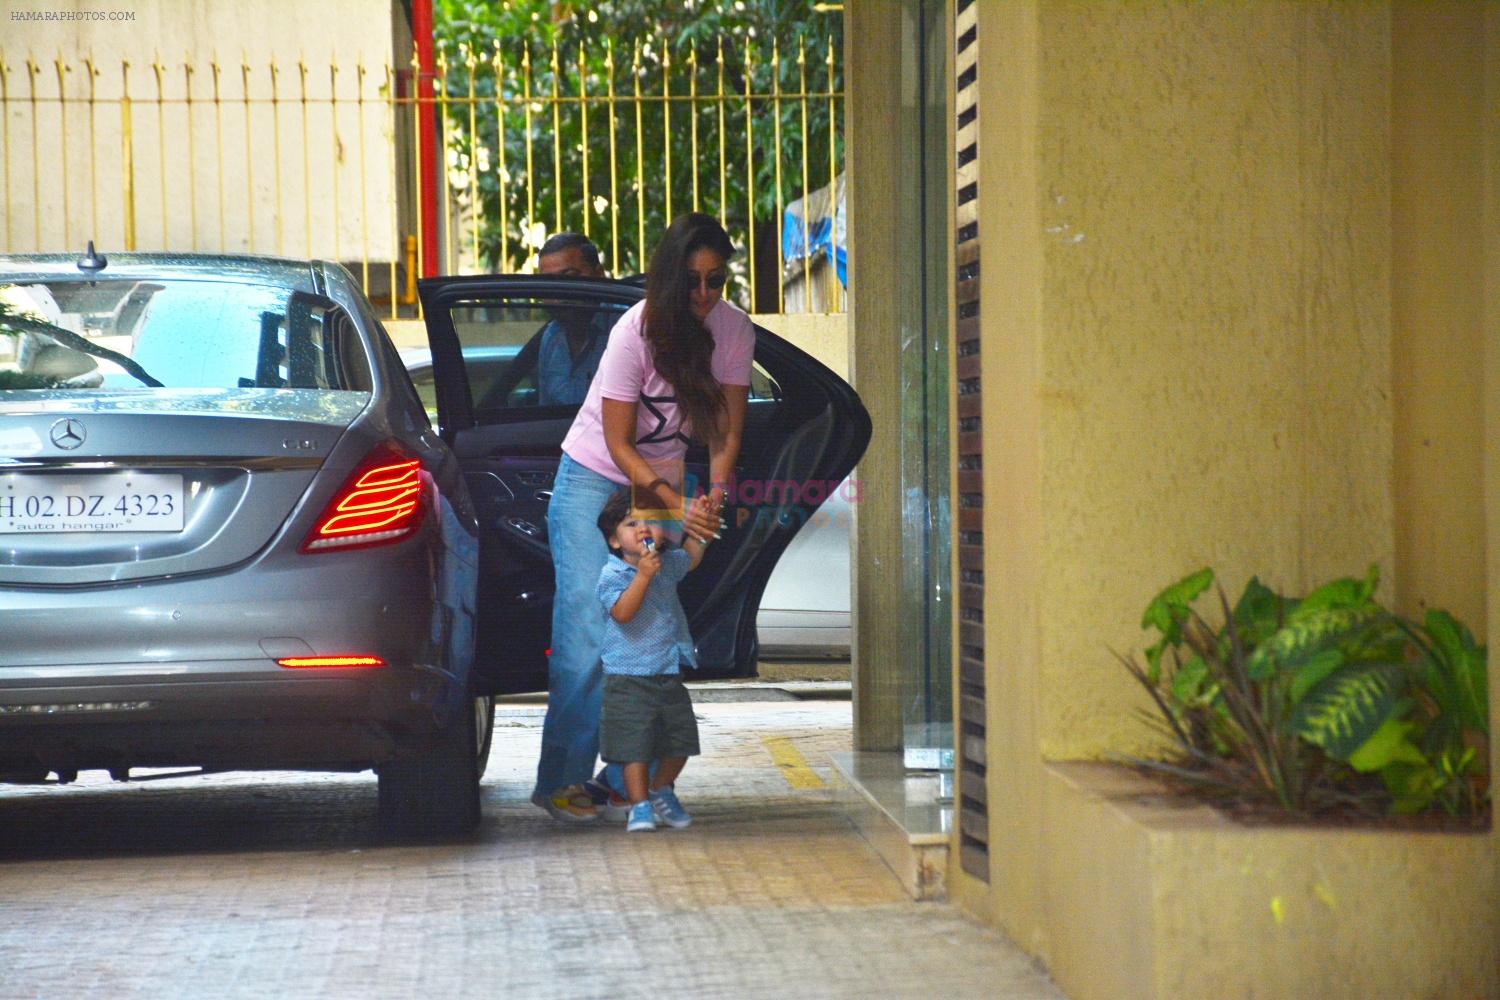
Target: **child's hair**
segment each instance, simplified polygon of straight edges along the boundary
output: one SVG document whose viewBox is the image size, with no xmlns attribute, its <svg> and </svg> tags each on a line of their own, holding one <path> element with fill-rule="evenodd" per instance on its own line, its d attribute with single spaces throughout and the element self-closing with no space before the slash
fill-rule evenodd
<svg viewBox="0 0 1500 1000">
<path fill-rule="evenodd" d="M 611 551 L 619 551 L 613 543 L 614 535 L 619 525 L 630 516 L 632 495 L 629 486 L 615 492 L 608 498 L 597 519 L 597 525 Z"/>
</svg>

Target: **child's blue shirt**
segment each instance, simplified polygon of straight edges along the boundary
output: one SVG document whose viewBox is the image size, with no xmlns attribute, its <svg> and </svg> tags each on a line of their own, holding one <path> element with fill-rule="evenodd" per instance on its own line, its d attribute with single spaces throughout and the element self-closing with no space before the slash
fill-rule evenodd
<svg viewBox="0 0 1500 1000">
<path fill-rule="evenodd" d="M 645 676 L 678 674 L 680 662 L 696 667 L 697 661 L 685 614 L 677 594 L 677 585 L 692 568 L 692 557 L 682 549 L 674 548 L 661 552 L 661 569 L 652 580 L 637 614 L 627 624 L 616 621 L 610 612 L 635 577 L 638 570 L 612 552 L 602 569 L 596 591 L 607 615 L 600 653 L 605 674 Z"/>
</svg>

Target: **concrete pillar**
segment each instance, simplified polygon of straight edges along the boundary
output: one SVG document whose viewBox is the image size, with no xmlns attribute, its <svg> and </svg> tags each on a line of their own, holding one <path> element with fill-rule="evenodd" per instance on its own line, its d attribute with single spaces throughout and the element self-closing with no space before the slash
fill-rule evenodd
<svg viewBox="0 0 1500 1000">
<path fill-rule="evenodd" d="M 894 207 L 911 178 L 902 173 L 902 146 L 892 139 L 899 131 L 901 102 L 901 4 L 895 0 L 870 0 L 845 7 L 846 154 L 848 189 L 850 254 L 848 320 L 852 338 L 850 375 L 873 420 L 873 437 L 855 474 L 862 486 L 855 510 L 852 555 L 854 569 L 852 662 L 855 747 L 861 750 L 900 750 L 902 743 L 899 627 L 901 610 L 900 425 L 891 415 L 900 413 L 899 370 L 901 300 L 896 291 L 910 274 Z"/>
</svg>

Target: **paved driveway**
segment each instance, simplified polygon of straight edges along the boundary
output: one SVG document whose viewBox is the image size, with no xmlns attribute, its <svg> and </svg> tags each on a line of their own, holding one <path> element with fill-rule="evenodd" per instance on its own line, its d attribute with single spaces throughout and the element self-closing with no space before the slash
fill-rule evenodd
<svg viewBox="0 0 1500 1000">
<path fill-rule="evenodd" d="M 1011 944 L 944 905 L 911 903 L 823 786 L 796 791 L 772 760 L 764 740 L 789 737 L 813 775 L 827 780 L 826 751 L 849 748 L 850 707 L 846 700 L 700 704 L 705 756 L 691 762 L 678 791 L 697 821 L 690 830 L 628 835 L 618 828 L 560 826 L 525 801 L 539 737 L 540 705 L 502 705 L 484 795 L 484 824 L 474 841 L 432 846 L 382 845 L 373 829 L 375 788 L 372 776 L 236 775 L 118 786 L 92 774 L 66 789 L 0 786 L 0 997 L 248 996 L 331 997 L 1061 997 L 1055 987 Z"/>
</svg>

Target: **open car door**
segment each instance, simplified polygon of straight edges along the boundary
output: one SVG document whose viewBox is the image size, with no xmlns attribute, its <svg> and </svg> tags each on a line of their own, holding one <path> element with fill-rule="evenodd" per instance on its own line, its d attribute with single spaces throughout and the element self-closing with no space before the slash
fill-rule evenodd
<svg viewBox="0 0 1500 1000">
<path fill-rule="evenodd" d="M 439 429 L 461 463 L 480 520 L 481 558 L 476 675 L 487 694 L 546 690 L 554 582 L 545 518 L 561 447 L 592 373 L 589 350 L 644 293 L 638 285 L 615 281 L 533 276 L 466 276 L 425 279 L 419 282 L 431 351 L 431 368 Z M 754 676 L 757 656 L 756 616 L 761 594 L 780 554 L 807 518 L 852 469 L 869 441 L 871 421 L 852 388 L 813 357 L 757 326 L 754 370 L 734 495 L 725 506 L 728 528 L 679 590 L 699 656 L 698 679 Z M 549 328 L 552 339 L 565 334 L 582 345 L 571 386 L 555 377 L 538 378 L 537 364 Z M 707 483 L 707 450 L 695 446 L 686 455 L 688 481 Z"/>
</svg>

